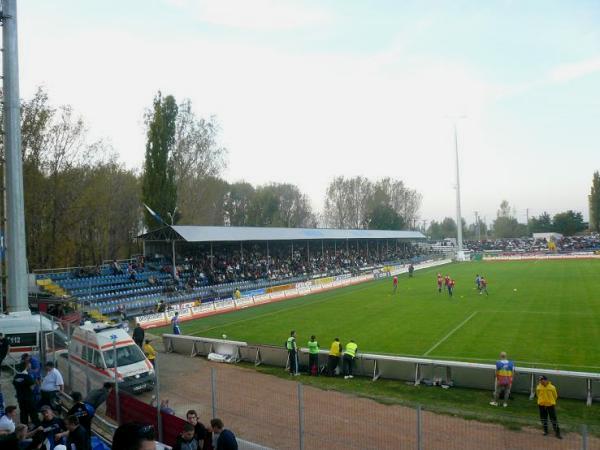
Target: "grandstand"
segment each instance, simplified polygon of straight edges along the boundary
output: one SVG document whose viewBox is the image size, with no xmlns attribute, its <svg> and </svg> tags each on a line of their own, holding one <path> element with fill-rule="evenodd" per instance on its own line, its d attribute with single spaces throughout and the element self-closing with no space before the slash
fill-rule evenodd
<svg viewBox="0 0 600 450">
<path fill-rule="evenodd" d="M 418 262 L 427 249 L 419 245 L 426 237 L 414 231 L 305 229 L 250 227 L 170 226 L 158 229 L 139 236 L 143 246 L 143 255 L 124 261 L 117 261 L 97 267 L 47 271 L 36 275 L 36 283 L 41 289 L 58 297 L 73 297 L 85 311 L 110 316 L 120 313 L 133 315 L 155 311 L 157 303 L 176 304 L 210 301 L 231 295 L 234 290 L 246 291 L 323 276 L 365 271 L 393 263 Z"/>
</svg>

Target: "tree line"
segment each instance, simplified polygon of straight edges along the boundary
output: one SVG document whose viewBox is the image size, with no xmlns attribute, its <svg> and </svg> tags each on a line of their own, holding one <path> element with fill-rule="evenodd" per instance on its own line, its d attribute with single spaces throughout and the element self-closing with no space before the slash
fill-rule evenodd
<svg viewBox="0 0 600 450">
<path fill-rule="evenodd" d="M 145 115 L 146 151 L 142 169 L 129 169 L 120 161 L 114 149 L 105 140 L 90 141 L 86 124 L 68 105 L 55 106 L 50 103 L 47 93 L 40 87 L 31 99 L 23 100 L 21 108 L 22 143 L 28 264 L 30 270 L 71 266 L 94 265 L 113 258 L 125 258 L 142 250 L 135 237 L 146 230 L 161 226 L 141 205 L 145 203 L 169 223 L 203 225 L 295 227 L 318 227 L 399 229 L 415 226 L 422 200 L 420 194 L 406 187 L 402 181 L 388 178 L 373 181 L 362 177 L 336 177 L 328 185 L 323 214 L 314 210 L 308 197 L 296 185 L 288 183 L 272 183 L 256 186 L 244 181 L 229 182 L 222 177 L 227 164 L 227 150 L 218 143 L 219 125 L 214 117 L 198 118 L 189 99 L 178 103 L 173 96 L 157 94 Z M 4 198 L 0 195 L 0 206 L 4 212 Z M 2 162 L 4 149 L 0 146 Z"/>
<path fill-rule="evenodd" d="M 466 221 L 462 220 L 462 229 L 464 238 L 473 240 L 477 239 L 500 238 L 516 238 L 529 236 L 534 233 L 549 232 L 555 232 L 567 236 L 576 234 L 585 230 L 588 226 L 584 221 L 582 213 L 569 210 L 558 213 L 552 216 L 546 212 L 530 218 L 527 224 L 521 223 L 517 220 L 515 211 L 506 200 L 502 200 L 495 218 L 489 227 L 481 219 L 467 226 Z M 425 232 L 431 239 L 455 238 L 457 234 L 456 221 L 452 218 L 446 217 L 440 222 L 432 221 Z"/>
</svg>

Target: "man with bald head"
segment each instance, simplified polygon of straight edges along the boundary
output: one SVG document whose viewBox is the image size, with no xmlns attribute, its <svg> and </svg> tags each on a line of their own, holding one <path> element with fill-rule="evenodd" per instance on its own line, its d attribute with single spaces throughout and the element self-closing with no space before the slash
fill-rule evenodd
<svg viewBox="0 0 600 450">
<path fill-rule="evenodd" d="M 493 400 L 489 404 L 493 406 L 498 406 L 498 400 L 501 395 L 503 398 L 503 407 L 507 407 L 513 380 L 514 370 L 514 362 L 507 359 L 507 355 L 506 352 L 500 352 L 499 359 L 496 363 L 495 380 L 495 388 L 493 396 Z"/>
</svg>

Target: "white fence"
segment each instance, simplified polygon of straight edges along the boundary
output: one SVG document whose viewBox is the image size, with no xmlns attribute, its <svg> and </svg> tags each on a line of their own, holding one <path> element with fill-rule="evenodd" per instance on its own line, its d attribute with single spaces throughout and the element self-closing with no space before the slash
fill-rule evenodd
<svg viewBox="0 0 600 450">
<path fill-rule="evenodd" d="M 489 390 L 494 389 L 495 365 L 443 360 L 362 353 L 356 356 L 354 374 L 370 377 L 375 381 L 382 378 L 410 381 L 417 385 L 426 380 L 439 380 L 448 385 Z M 219 353 L 233 356 L 235 360 L 282 367 L 286 367 L 288 354 L 286 349 L 282 346 L 260 345 L 222 339 L 216 339 L 200 337 L 164 334 L 163 339 L 166 351 L 193 356 L 206 356 L 210 353 Z M 538 376 L 547 375 L 559 389 L 561 397 L 585 400 L 588 406 L 592 404 L 594 390 L 599 393 L 600 373 L 555 370 L 516 366 L 512 390 L 516 392 L 527 393 L 533 398 Z M 300 351 L 300 366 L 308 366 L 308 350 L 303 347 Z M 320 350 L 320 364 L 325 364 L 328 352 Z"/>
</svg>

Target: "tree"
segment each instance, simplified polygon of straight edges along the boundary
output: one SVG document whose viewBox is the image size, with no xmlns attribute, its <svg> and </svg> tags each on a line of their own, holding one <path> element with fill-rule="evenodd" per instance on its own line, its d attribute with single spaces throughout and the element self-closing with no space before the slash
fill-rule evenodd
<svg viewBox="0 0 600 450">
<path fill-rule="evenodd" d="M 249 212 L 255 192 L 254 186 L 244 181 L 235 183 L 229 185 L 229 189 L 225 198 L 224 206 L 226 218 L 225 222 L 231 226 L 245 226 L 249 225 Z"/>
<path fill-rule="evenodd" d="M 368 228 L 378 230 L 400 230 L 405 228 L 405 223 L 403 218 L 390 206 L 383 204 L 376 205 L 370 212 L 368 219 Z"/>
<path fill-rule="evenodd" d="M 174 97 L 169 95 L 165 97 L 159 92 L 154 99 L 152 111 L 148 112 L 146 117 L 147 129 L 147 139 L 145 160 L 142 181 L 142 201 L 149 206 L 165 220 L 175 209 L 177 202 L 177 190 L 175 180 L 175 169 L 173 161 L 173 156 L 175 141 L 176 124 L 178 109 Z M 155 228 L 157 224 L 155 219 L 145 210 L 145 223 L 147 228 Z"/>
<path fill-rule="evenodd" d="M 589 225 L 590 230 L 598 232 L 600 229 L 600 174 L 597 170 L 596 172 L 594 172 L 591 190 L 590 194 L 588 198 L 589 202 L 589 208 L 590 212 Z"/>
<path fill-rule="evenodd" d="M 543 212 L 539 217 L 531 217 L 529 221 L 528 227 L 530 233 L 537 233 L 550 232 L 554 230 L 554 228 L 551 216 L 547 212 Z"/>
<path fill-rule="evenodd" d="M 289 227 L 311 227 L 316 226 L 316 220 L 311 208 L 307 197 L 295 185 L 273 183 L 268 185 L 262 186 L 256 188 L 250 204 L 248 208 L 248 224 L 256 226 Z"/>
<path fill-rule="evenodd" d="M 520 224 L 514 216 L 514 211 L 506 200 L 503 200 L 497 213 L 497 217 L 493 224 L 494 237 L 501 238 L 521 237 L 527 234 L 527 226 L 523 224 Z"/>
<path fill-rule="evenodd" d="M 554 226 L 554 230 L 559 233 L 569 236 L 577 233 L 584 230 L 585 226 L 581 212 L 576 212 L 569 210 L 564 212 L 556 214 L 553 219 Z"/>
</svg>

